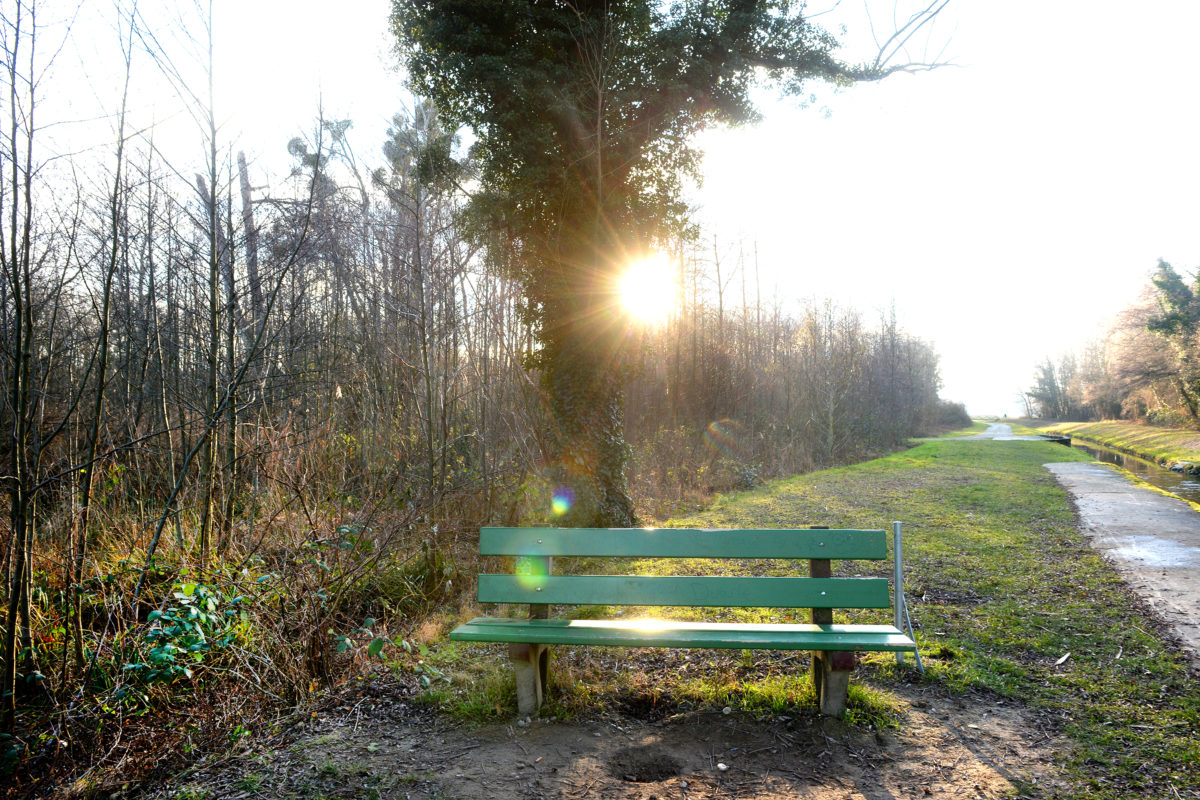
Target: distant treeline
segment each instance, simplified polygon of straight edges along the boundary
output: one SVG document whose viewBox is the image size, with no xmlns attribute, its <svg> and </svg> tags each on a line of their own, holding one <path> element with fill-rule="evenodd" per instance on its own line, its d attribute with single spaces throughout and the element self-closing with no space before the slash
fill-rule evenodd
<svg viewBox="0 0 1200 800">
<path fill-rule="evenodd" d="M 1048 357 L 1036 367 L 1033 386 L 1023 395 L 1027 415 L 1050 419 L 1075 420 L 1124 419 L 1171 426 L 1200 427 L 1200 274 L 1182 275 L 1171 265 L 1161 259 L 1142 294 L 1116 317 L 1105 337 L 1088 344 L 1081 353 L 1061 356 L 1057 361 Z"/>
</svg>

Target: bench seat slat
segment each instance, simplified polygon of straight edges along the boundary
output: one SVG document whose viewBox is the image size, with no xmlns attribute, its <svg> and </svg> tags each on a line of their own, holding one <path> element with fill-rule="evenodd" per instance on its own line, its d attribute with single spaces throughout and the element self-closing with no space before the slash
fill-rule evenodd
<svg viewBox="0 0 1200 800">
<path fill-rule="evenodd" d="M 864 559 L 881 560 L 887 558 L 886 536 L 884 530 L 828 529 L 732 529 L 620 529 L 586 528 L 569 529 L 492 527 L 480 529 L 480 555 L 516 555 L 605 557 L 753 558 L 774 559 Z"/>
<path fill-rule="evenodd" d="M 680 622 L 663 620 L 592 620 L 475 618 L 450 632 L 450 639 L 457 641 L 648 647 L 806 650 L 846 651 L 851 650 L 882 651 L 913 651 L 916 643 L 890 625 L 832 625 Z"/>
<path fill-rule="evenodd" d="M 812 608 L 885 608 L 890 606 L 888 579 L 883 578 L 726 577 L 722 576 L 602 576 L 481 574 L 478 583 L 479 602 L 591 605 Z"/>
</svg>

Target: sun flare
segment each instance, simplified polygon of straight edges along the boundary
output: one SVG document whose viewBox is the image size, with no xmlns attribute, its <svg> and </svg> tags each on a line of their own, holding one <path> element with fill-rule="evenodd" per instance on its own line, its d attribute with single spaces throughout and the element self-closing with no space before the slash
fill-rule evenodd
<svg viewBox="0 0 1200 800">
<path fill-rule="evenodd" d="M 632 263 L 619 279 L 618 293 L 621 306 L 630 317 L 643 324 L 651 325 L 663 322 L 674 308 L 679 292 L 677 276 L 669 260 L 663 255 L 653 255 Z"/>
</svg>

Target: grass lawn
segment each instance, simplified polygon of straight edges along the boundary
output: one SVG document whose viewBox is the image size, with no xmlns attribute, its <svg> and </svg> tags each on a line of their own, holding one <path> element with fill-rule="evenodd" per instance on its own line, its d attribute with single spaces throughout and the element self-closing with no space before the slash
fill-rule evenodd
<svg viewBox="0 0 1200 800">
<path fill-rule="evenodd" d="M 1066 434 L 1168 466 L 1180 462 L 1200 463 L 1200 432 L 1192 430 L 1158 427 L 1118 422 L 1104 422 L 1076 423 L 1068 422 L 1054 424 L 1039 428 L 1039 432 Z"/>
<path fill-rule="evenodd" d="M 1041 464 L 1087 457 L 1055 443 L 981 441 L 945 438 L 875 461 L 774 482 L 756 491 L 724 497 L 705 512 L 670 522 L 680 527 L 886 527 L 892 519 L 904 520 L 907 590 L 929 681 L 953 692 L 982 690 L 1021 700 L 1073 743 L 1066 768 L 1073 785 L 1064 798 L 1200 797 L 1200 689 L 1184 658 L 1164 642 L 1119 578 L 1079 535 L 1068 498 Z M 596 648 L 597 657 L 573 668 L 571 689 L 556 697 L 550 711 L 565 714 L 628 698 L 728 704 L 754 711 L 814 712 L 812 694 L 801 670 L 776 668 L 780 655 L 667 651 L 621 654 Z M 444 645 L 435 662 L 449 671 L 477 664 L 471 689 L 452 694 L 444 690 L 436 699 L 469 715 L 511 714 L 511 678 L 501 659 L 480 659 L 478 649 Z M 895 682 L 914 680 L 911 672 L 899 672 L 889 656 L 872 654 L 857 679 L 849 719 L 858 724 L 896 724 L 896 711 L 886 689 Z M 727 572 L 762 570 L 752 561 L 725 564 Z M 648 568 L 634 561 L 630 571 Z"/>
</svg>

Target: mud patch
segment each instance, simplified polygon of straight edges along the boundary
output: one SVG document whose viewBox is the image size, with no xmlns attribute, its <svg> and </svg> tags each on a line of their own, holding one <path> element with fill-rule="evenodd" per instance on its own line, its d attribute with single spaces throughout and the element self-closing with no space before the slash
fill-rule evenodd
<svg viewBox="0 0 1200 800">
<path fill-rule="evenodd" d="M 610 773 L 614 776 L 632 782 L 648 783 L 662 781 L 679 775 L 682 768 L 678 761 L 668 752 L 657 746 L 647 746 L 623 748 L 614 753 L 610 762 Z"/>
</svg>

